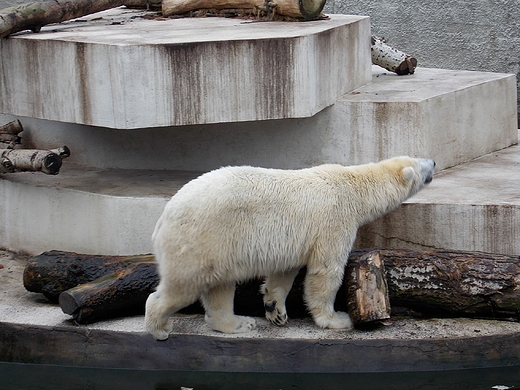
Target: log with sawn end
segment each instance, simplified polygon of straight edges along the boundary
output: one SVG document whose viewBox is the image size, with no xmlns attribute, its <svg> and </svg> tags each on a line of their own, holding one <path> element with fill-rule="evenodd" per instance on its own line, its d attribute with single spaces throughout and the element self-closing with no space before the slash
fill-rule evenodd
<svg viewBox="0 0 520 390">
<path fill-rule="evenodd" d="M 454 316 L 519 319 L 520 307 L 520 256 L 513 256 L 476 252 L 434 250 L 418 252 L 409 250 L 387 249 L 354 250 L 350 255 L 349 260 L 351 266 L 367 255 L 380 257 L 385 266 L 391 308 L 403 307 L 428 316 Z M 75 254 L 70 254 L 70 261 L 64 261 L 68 254 L 61 253 L 59 257 L 61 261 L 53 263 L 50 255 L 39 258 L 47 258 L 48 263 L 37 271 L 34 259 L 30 261 L 24 275 L 24 284 L 33 286 L 31 291 L 38 292 L 53 291 L 54 296 L 79 284 L 91 282 L 108 274 L 113 274 L 78 291 L 88 296 L 82 300 L 88 302 L 90 296 L 99 299 L 96 290 L 100 282 L 102 287 L 112 279 L 119 279 L 116 283 L 122 291 L 109 290 L 102 298 L 101 304 L 95 306 L 97 310 L 103 310 L 103 303 L 111 309 L 90 318 L 107 318 L 119 300 L 124 301 L 125 291 L 136 291 L 130 286 L 125 287 L 125 283 L 132 284 L 139 280 L 139 267 L 135 267 L 132 272 L 119 272 L 128 266 L 122 257 L 115 261 L 115 265 L 105 260 L 103 256 L 96 257 L 98 265 L 88 269 L 83 268 L 81 257 L 74 261 Z M 238 286 L 235 298 L 235 309 L 238 314 L 260 316 L 263 312 L 263 304 L 259 289 L 261 281 L 255 280 Z M 302 297 L 305 270 L 301 270 L 286 301 L 289 316 L 295 318 L 307 314 Z M 346 276 L 344 285 L 338 294 L 336 302 L 336 310 L 347 311 L 346 290 L 351 282 L 350 278 Z M 154 260 L 149 256 L 132 256 L 133 262 L 151 262 L 150 270 L 154 270 L 150 274 L 158 282 Z M 144 287 L 143 296 L 153 291 L 150 284 Z M 88 323 L 91 319 L 85 314 L 77 317 Z M 196 306 L 186 309 L 201 313 L 201 308 Z M 136 305 L 144 313 L 144 304 L 137 304 L 132 308 L 133 314 Z M 45 271 L 47 267 L 57 267 L 53 272 Z M 76 274 L 81 274 L 82 278 L 80 282 Z M 70 272 L 71 267 L 78 271 Z M 90 278 L 86 275 L 92 270 Z M 117 315 L 121 315 L 123 311 L 119 310 Z"/>
</svg>

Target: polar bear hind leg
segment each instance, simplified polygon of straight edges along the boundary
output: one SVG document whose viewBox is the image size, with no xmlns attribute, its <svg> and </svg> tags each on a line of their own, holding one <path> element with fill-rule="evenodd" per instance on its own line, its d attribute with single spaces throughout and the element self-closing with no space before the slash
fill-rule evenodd
<svg viewBox="0 0 520 390">
<path fill-rule="evenodd" d="M 205 321 L 211 329 L 224 333 L 241 333 L 248 332 L 256 328 L 256 322 L 252 317 L 239 316 L 235 315 L 233 309 L 233 305 L 235 290 L 235 283 L 228 283 L 226 284 L 218 285 L 203 293 L 201 298 L 205 311 Z"/>
<path fill-rule="evenodd" d="M 157 340 L 166 340 L 172 330 L 173 325 L 169 319 L 171 315 L 185 307 L 195 302 L 198 298 L 197 294 L 176 294 L 173 288 L 165 288 L 161 289 L 161 283 L 156 292 L 150 294 L 146 302 L 145 322 L 147 331 Z M 183 291 L 183 289 L 178 289 L 177 291 Z"/>
<path fill-rule="evenodd" d="M 265 282 L 262 286 L 261 290 L 264 295 L 263 299 L 266 312 L 266 318 L 272 323 L 279 326 L 284 326 L 287 322 L 288 318 L 285 305 L 286 298 L 293 284 L 295 278 L 298 273 L 299 269 L 295 269 L 284 273 L 275 273 L 268 276 Z"/>
</svg>

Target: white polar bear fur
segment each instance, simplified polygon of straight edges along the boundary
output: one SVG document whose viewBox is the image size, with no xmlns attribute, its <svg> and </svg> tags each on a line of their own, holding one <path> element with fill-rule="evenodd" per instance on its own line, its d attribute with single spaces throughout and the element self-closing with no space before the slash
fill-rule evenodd
<svg viewBox="0 0 520 390">
<path fill-rule="evenodd" d="M 157 223 L 152 239 L 160 277 L 158 289 L 147 299 L 145 321 L 148 332 L 158 340 L 167 339 L 172 327 L 168 316 L 201 298 L 206 312 L 205 320 L 212 329 L 228 333 L 246 332 L 255 328 L 255 319 L 233 315 L 233 300 L 236 283 L 256 277 L 267 277 L 263 288 L 266 317 L 275 324 L 282 325 L 286 323 L 285 299 L 300 268 L 307 266 L 304 294 L 307 306 L 318 326 L 343 329 L 353 327 L 348 313 L 334 312 L 334 299 L 342 281 L 345 266 L 359 226 L 369 222 L 396 208 L 405 200 L 416 193 L 431 181 L 435 164 L 433 160 L 398 157 L 377 163 L 355 166 L 325 165 L 299 170 L 285 170 L 248 167 L 226 167 L 204 174 L 188 183 L 172 197 Z"/>
</svg>

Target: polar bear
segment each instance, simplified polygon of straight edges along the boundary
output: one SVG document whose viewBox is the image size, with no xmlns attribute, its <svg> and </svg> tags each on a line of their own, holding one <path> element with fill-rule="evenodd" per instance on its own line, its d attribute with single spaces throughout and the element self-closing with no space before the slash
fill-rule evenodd
<svg viewBox="0 0 520 390">
<path fill-rule="evenodd" d="M 200 299 L 205 309 L 205 320 L 212 330 L 228 333 L 248 332 L 256 327 L 254 318 L 234 315 L 233 302 L 236 283 L 257 277 L 266 277 L 262 290 L 267 319 L 278 326 L 287 323 L 285 299 L 300 268 L 307 267 L 304 289 L 305 302 L 316 324 L 324 328 L 348 329 L 353 326 L 348 314 L 334 311 L 334 300 L 343 278 L 345 266 L 359 227 L 393 210 L 432 181 L 435 164 L 431 159 L 412 158 L 404 156 L 364 165 L 346 166 L 329 164 L 300 170 L 269 169 L 246 166 L 220 168 L 202 175 L 188 183 L 175 194 L 167 204 L 156 225 L 152 238 L 160 279 L 159 287 L 147 298 L 145 320 L 147 330 L 156 340 L 166 340 L 172 328 L 170 315 Z"/>
</svg>

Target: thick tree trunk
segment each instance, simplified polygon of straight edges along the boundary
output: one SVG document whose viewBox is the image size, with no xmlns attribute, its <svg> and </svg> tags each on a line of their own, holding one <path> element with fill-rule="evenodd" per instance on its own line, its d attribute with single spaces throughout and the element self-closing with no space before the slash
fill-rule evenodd
<svg viewBox="0 0 520 390">
<path fill-rule="evenodd" d="M 320 15 L 325 4 L 326 0 L 229 0 L 162 0 L 162 12 L 164 16 L 184 14 L 191 11 L 200 10 L 217 10 L 215 11 L 230 10 L 247 12 L 261 16 L 269 16 L 272 18 L 278 15 L 298 19 L 310 20 L 317 19 Z"/>
<path fill-rule="evenodd" d="M 373 249 L 353 251 L 350 256 L 344 285 L 337 295 L 336 310 L 347 311 L 347 287 L 355 282 L 349 275 L 348 267 L 361 267 L 368 257 L 379 258 L 385 265 L 389 297 L 393 310 L 401 307 L 429 316 L 458 316 L 520 319 L 520 257 L 476 252 L 448 251 L 432 251 L 418 252 L 407 250 Z M 24 272 L 24 285 L 30 291 L 43 293 L 55 301 L 60 293 L 81 284 L 90 283 L 75 290 L 64 302 L 64 311 L 74 313 L 78 321 L 90 322 L 99 318 L 108 318 L 114 313 L 121 316 L 131 306 L 131 313 L 144 312 L 144 299 L 131 304 L 132 298 L 141 287 L 140 298 L 148 295 L 158 281 L 153 256 L 115 257 L 78 255 L 64 252 L 47 252 L 30 260 Z M 254 280 L 238 286 L 235 298 L 235 312 L 243 315 L 264 316 L 264 309 L 260 289 L 261 280 Z M 301 270 L 287 299 L 288 317 L 297 318 L 307 315 L 302 296 L 305 270 Z M 203 313 L 200 306 L 193 305 L 182 311 Z M 142 269 L 132 263 L 145 263 L 146 272 L 141 276 Z"/>
<path fill-rule="evenodd" d="M 0 10 L 0 38 L 5 37 L 16 32 L 27 30 L 31 30 L 34 32 L 39 32 L 42 26 L 53 23 L 57 23 L 80 17 L 123 5 L 123 0 L 55 0 L 49 1 L 24 4 Z"/>
<path fill-rule="evenodd" d="M 382 249 L 379 252 L 385 264 L 392 307 L 405 307 L 428 315 L 447 316 L 510 317 L 520 319 L 520 256 L 510 256 L 478 252 L 471 252 L 438 250 L 417 252 L 408 250 Z M 364 252 L 356 251 L 351 255 L 352 259 Z"/>
<path fill-rule="evenodd" d="M 380 66 L 399 75 L 414 74 L 417 64 L 417 59 L 389 46 L 380 38 L 372 36 L 371 41 L 371 45 L 372 63 Z"/>
<path fill-rule="evenodd" d="M 23 172 L 28 171 L 37 172 L 37 171 L 53 175 L 58 174 L 62 164 L 62 159 L 67 157 L 71 154 L 69 150 L 65 145 L 64 147 L 52 150 L 15 149 L 6 149 L 0 152 L 0 172 L 5 173 Z"/>
</svg>

